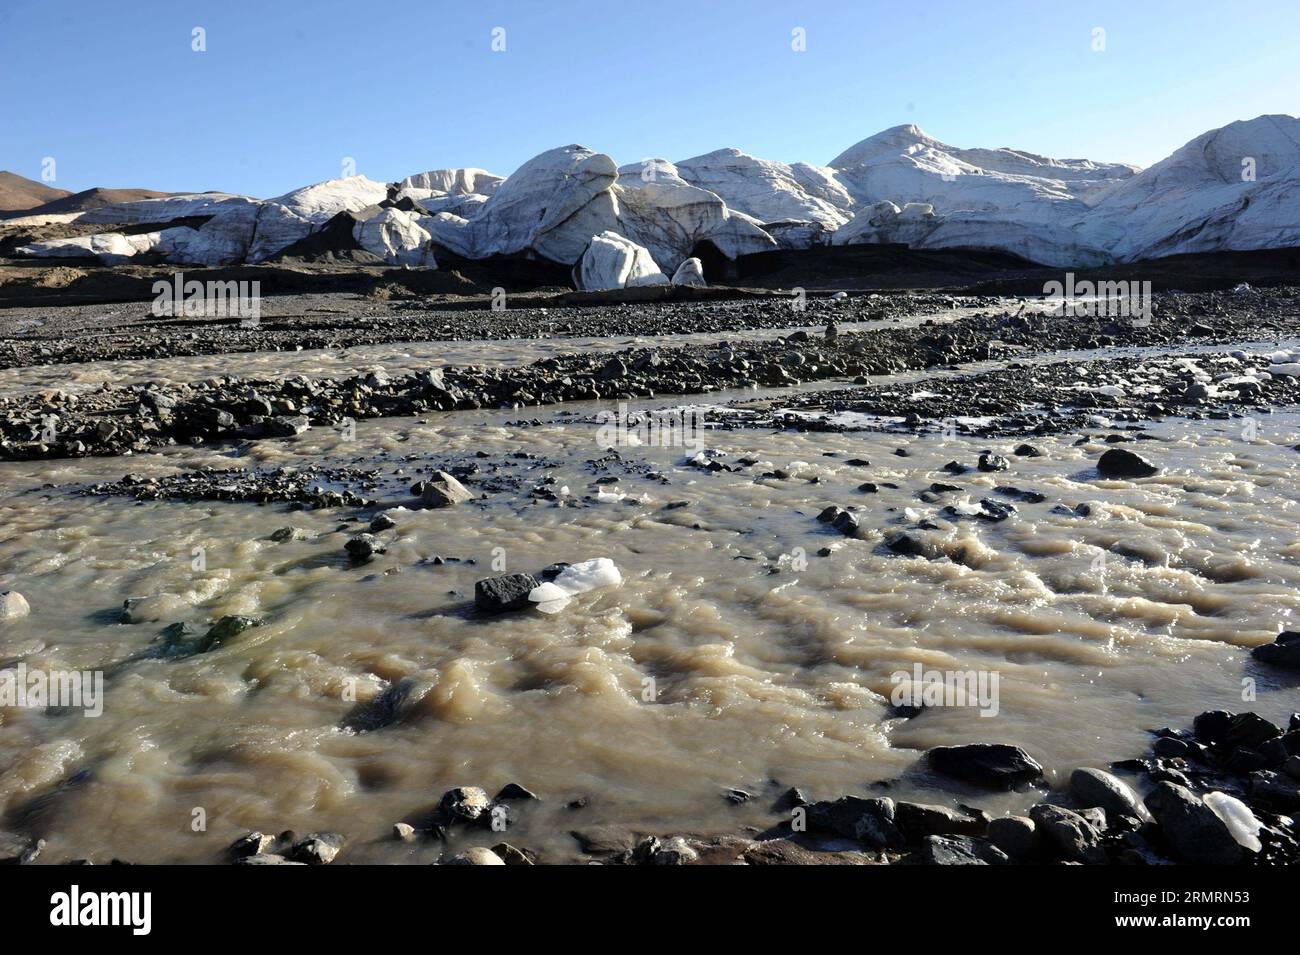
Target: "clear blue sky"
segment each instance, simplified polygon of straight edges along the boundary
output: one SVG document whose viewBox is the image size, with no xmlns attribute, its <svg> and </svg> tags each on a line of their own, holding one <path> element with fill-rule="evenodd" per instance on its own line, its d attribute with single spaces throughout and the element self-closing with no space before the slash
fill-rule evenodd
<svg viewBox="0 0 1300 955">
<path fill-rule="evenodd" d="M 358 171 L 383 181 L 438 167 L 480 166 L 504 175 L 545 148 L 576 142 L 610 153 L 622 164 L 658 155 L 675 160 L 731 145 L 765 158 L 824 164 L 849 145 L 886 127 L 909 122 L 956 146 L 1012 146 L 1049 155 L 1151 164 L 1204 130 L 1267 112 L 1300 112 L 1300 0 L 1065 2 L 906 0 L 613 0 L 313 0 L 0 0 L 0 167 L 38 179 L 43 156 L 57 159 L 57 186 L 75 191 L 95 185 L 180 190 L 223 190 L 266 196 L 339 175 L 344 157 L 355 157 Z M 207 53 L 191 51 L 191 29 L 206 29 Z M 491 51 L 491 29 L 505 27 L 506 51 Z M 794 27 L 806 30 L 807 52 L 790 49 Z M 1106 29 L 1106 51 L 1092 51 L 1093 28 Z"/>
</svg>

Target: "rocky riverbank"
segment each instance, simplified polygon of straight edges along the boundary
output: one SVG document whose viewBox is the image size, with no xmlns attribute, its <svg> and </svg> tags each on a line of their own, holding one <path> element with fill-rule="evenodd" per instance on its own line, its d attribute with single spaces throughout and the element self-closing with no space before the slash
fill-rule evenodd
<svg viewBox="0 0 1300 955">
<path fill-rule="evenodd" d="M 572 853 L 549 854 L 511 843 L 510 828 L 546 797 L 512 782 L 491 798 L 480 786 L 448 789 L 426 812 L 392 824 L 393 844 L 432 847 L 438 864 L 523 865 L 590 862 L 618 865 L 1056 865 L 1291 865 L 1300 859 L 1300 713 L 1282 728 L 1251 712 L 1207 711 L 1188 730 L 1155 729 L 1149 755 L 1116 761 L 1108 770 L 1083 766 L 1071 772 L 1065 785 L 1049 789 L 1041 766 L 1025 750 L 1000 743 L 932 748 L 921 758 L 922 767 L 973 793 L 1011 788 L 1043 790 L 1043 798 L 1023 814 L 993 815 L 972 804 L 926 804 L 890 797 L 891 780 L 872 785 L 870 795 L 846 795 L 832 801 L 809 801 L 798 787 L 754 793 L 733 789 L 719 795 L 732 804 L 767 801 L 773 824 L 765 830 L 719 835 L 652 833 L 614 826 L 582 827 L 583 799 L 570 801 Z M 330 832 L 269 834 L 255 829 L 231 844 L 227 859 L 240 865 L 348 863 L 349 834 Z M 45 842 L 6 832 L 0 840 L 0 864 L 38 861 Z"/>
<path fill-rule="evenodd" d="M 523 408 L 567 401 L 703 394 L 729 388 L 792 387 L 805 382 L 895 374 L 905 371 L 1122 345 L 1136 348 L 1232 341 L 1290 338 L 1300 334 L 1300 313 L 1294 288 L 1237 294 L 1206 293 L 1161 299 L 1149 324 L 1135 325 L 1107 318 L 1062 318 L 1017 310 L 978 314 L 951 322 L 841 334 L 832 321 L 820 337 L 798 332 L 777 340 L 629 349 L 609 354 L 568 353 L 514 368 L 455 367 L 391 376 L 381 370 L 341 379 L 298 376 L 282 380 L 223 377 L 177 386 L 107 386 L 86 395 L 56 391 L 0 399 L 0 459 L 18 460 L 143 452 L 173 445 L 293 437 L 313 426 L 339 426 L 355 420 L 485 408 Z M 1277 358 L 1241 353 L 1216 360 L 1224 374 L 1219 382 L 1184 367 L 1164 368 L 1160 397 L 1145 399 L 1138 413 L 1150 416 L 1181 410 L 1232 412 L 1293 399 L 1296 365 L 1288 354 Z M 1056 420 L 1065 387 L 1080 393 L 1069 401 L 1073 410 L 1114 407 L 1124 395 L 1107 394 L 1107 380 L 1124 370 L 1116 363 L 1097 366 L 1097 383 L 1069 380 L 1070 368 L 1057 368 L 1057 382 L 1028 379 L 1016 367 L 966 383 L 966 396 L 956 404 L 968 412 L 1006 416 L 1031 403 L 1044 405 L 1025 428 Z M 962 385 L 949 383 L 929 396 L 904 395 L 888 386 L 814 399 L 818 404 L 908 418 L 955 413 L 950 398 Z M 1077 423 L 1068 413 L 1062 419 L 1068 427 Z"/>
</svg>

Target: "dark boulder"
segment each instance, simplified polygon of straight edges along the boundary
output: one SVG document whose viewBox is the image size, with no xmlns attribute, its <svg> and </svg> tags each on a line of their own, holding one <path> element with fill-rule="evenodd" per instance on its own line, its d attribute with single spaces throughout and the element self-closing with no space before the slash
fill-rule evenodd
<svg viewBox="0 0 1300 955">
<path fill-rule="evenodd" d="M 1257 647 L 1252 650 L 1252 657 L 1258 661 L 1285 668 L 1300 669 L 1300 632 L 1294 631 L 1284 631 L 1272 643 Z"/>
<path fill-rule="evenodd" d="M 887 849 L 898 849 L 903 847 L 905 840 L 895 821 L 895 804 L 889 797 L 865 798 L 854 796 L 845 796 L 832 802 L 818 802 L 807 806 L 807 821 L 810 826 L 831 831 L 848 838 L 860 840 L 876 848 Z"/>
<path fill-rule="evenodd" d="M 475 587 L 475 605 L 478 610 L 487 613 L 497 613 L 513 610 L 525 609 L 531 605 L 527 595 L 540 584 L 531 574 L 517 573 L 488 578 L 477 581 Z"/>
<path fill-rule="evenodd" d="M 1146 797 L 1145 804 L 1158 825 L 1165 840 L 1184 861 L 1195 864 L 1224 865 L 1239 862 L 1243 851 L 1222 820 L 1194 793 L 1185 787 L 1168 782 L 1160 782 Z"/>
<path fill-rule="evenodd" d="M 1159 469 L 1138 454 L 1123 448 L 1112 448 L 1104 452 L 1098 461 L 1097 469 L 1100 474 L 1107 477 L 1148 477 L 1158 473 Z"/>
<path fill-rule="evenodd" d="M 976 865 L 1007 864 L 1011 861 L 1004 852 L 985 840 L 966 836 L 952 836 L 932 835 L 924 838 L 919 848 L 900 860 L 903 865 Z"/>
<path fill-rule="evenodd" d="M 932 768 L 939 773 L 990 788 L 1009 789 L 1042 778 L 1043 768 L 1021 748 L 1007 744 L 969 744 L 965 745 L 932 748 L 926 754 Z"/>
</svg>

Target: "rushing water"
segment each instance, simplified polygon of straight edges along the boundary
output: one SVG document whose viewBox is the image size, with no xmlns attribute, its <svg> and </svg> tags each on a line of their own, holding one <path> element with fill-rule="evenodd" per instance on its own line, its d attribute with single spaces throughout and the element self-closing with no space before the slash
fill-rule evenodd
<svg viewBox="0 0 1300 955">
<path fill-rule="evenodd" d="M 576 422 L 596 404 L 540 413 L 541 427 L 511 426 L 520 412 L 473 412 L 358 423 L 355 440 L 325 429 L 243 448 L 177 448 L 154 456 L 0 464 L 0 588 L 22 591 L 32 614 L 0 626 L 0 665 L 108 671 L 103 715 L 0 709 L 0 812 L 49 841 L 44 860 L 220 861 L 224 847 L 248 829 L 345 832 L 352 861 L 432 861 L 440 846 L 393 842 L 391 824 L 420 817 L 450 786 L 522 784 L 542 795 L 505 838 L 559 860 L 577 853 L 569 831 L 612 822 L 651 832 L 730 832 L 772 825 L 777 783 L 828 799 L 892 778 L 891 794 L 1002 809 L 1029 805 L 1032 794 L 989 795 L 951 788 L 916 769 L 921 750 L 937 744 L 996 740 L 1024 745 L 1054 776 L 1144 752 L 1148 728 L 1185 725 L 1204 708 L 1253 709 L 1275 720 L 1300 706 L 1296 685 L 1251 664 L 1246 649 L 1271 639 L 1300 613 L 1300 484 L 1295 480 L 1300 416 L 1266 416 L 1250 441 L 1237 421 L 1169 422 L 1139 448 L 1165 470 L 1142 482 L 1101 480 L 1091 468 L 1104 444 L 1036 438 L 1042 458 L 1014 458 L 1010 472 L 948 476 L 945 461 L 973 462 L 988 442 L 963 437 L 715 431 L 707 446 L 761 463 L 732 474 L 686 467 L 682 448 L 623 449 L 624 466 L 600 467 L 595 425 Z M 387 478 L 381 497 L 430 468 L 479 453 L 487 476 L 519 475 L 523 488 L 444 510 L 397 511 L 385 554 L 358 568 L 347 563 L 342 544 L 370 520 L 352 508 L 289 513 L 284 505 L 148 502 L 78 496 L 74 488 L 132 473 L 158 476 L 187 468 L 318 464 L 380 466 Z M 584 594 L 554 617 L 528 611 L 483 619 L 471 613 L 475 581 L 501 565 L 514 572 L 596 557 L 612 557 L 624 575 L 621 587 Z M 935 533 L 951 559 L 931 561 L 887 555 L 880 537 L 938 511 L 915 496 L 935 480 L 963 485 L 974 501 L 1004 483 L 1047 495 L 1002 523 L 963 521 Z M 971 708 L 931 708 L 912 721 L 889 717 L 890 674 L 918 663 L 930 669 L 996 671 L 1001 691 L 996 717 Z M 213 652 L 181 659 L 135 659 L 169 622 L 210 622 L 224 614 L 264 614 L 269 621 Z M 367 733 L 343 728 L 357 705 L 404 678 L 417 690 L 396 722 Z M 828 504 L 860 505 L 864 539 L 846 539 L 814 518 Z M 581 506 L 531 502 L 526 489 L 549 475 Z M 605 488 L 641 501 L 595 503 L 599 475 L 621 478 Z M 145 597 L 134 624 L 117 623 L 117 611 L 127 597 Z M 736 786 L 761 797 L 734 807 L 721 794 Z M 268 536 L 289 525 L 307 537 L 277 544 Z M 1243 678 L 1255 678 L 1258 701 L 1243 704 Z M 1087 518 L 1051 510 L 1091 502 Z M 867 479 L 882 486 L 874 496 L 855 491 Z M 462 843 L 501 840 L 484 831 Z"/>
</svg>

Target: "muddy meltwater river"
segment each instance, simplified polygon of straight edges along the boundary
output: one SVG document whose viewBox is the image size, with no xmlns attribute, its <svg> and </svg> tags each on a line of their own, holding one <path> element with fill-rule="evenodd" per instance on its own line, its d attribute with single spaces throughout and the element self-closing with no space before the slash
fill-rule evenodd
<svg viewBox="0 0 1300 955">
<path fill-rule="evenodd" d="M 102 716 L 12 708 L 0 710 L 0 812 L 49 841 L 43 861 L 221 862 L 229 842 L 250 829 L 342 832 L 350 839 L 343 861 L 429 862 L 444 851 L 437 842 L 395 843 L 392 823 L 421 818 L 451 786 L 522 784 L 540 795 L 505 837 L 554 861 L 578 857 L 570 831 L 612 822 L 645 832 L 732 832 L 776 823 L 770 804 L 785 786 L 830 799 L 894 779 L 889 793 L 926 802 L 968 801 L 994 812 L 1031 805 L 1034 794 L 977 794 L 919 771 L 920 751 L 934 745 L 985 741 L 1021 744 L 1058 780 L 1076 767 L 1144 754 L 1153 727 L 1184 727 L 1205 708 L 1252 709 L 1275 721 L 1300 706 L 1296 685 L 1252 665 L 1247 648 L 1270 640 L 1300 614 L 1300 488 L 1295 469 L 1300 416 L 1267 415 L 1250 441 L 1236 421 L 1167 421 L 1139 449 L 1164 470 L 1139 482 L 1100 479 L 1092 467 L 1104 443 L 1036 437 L 1042 458 L 1014 457 L 1010 472 L 950 476 L 941 467 L 990 447 L 1008 456 L 1016 442 L 882 433 L 808 434 L 723 429 L 706 435 L 708 447 L 765 462 L 734 474 L 687 467 L 682 448 L 622 448 L 623 464 L 600 465 L 594 404 L 359 422 L 354 440 L 320 427 L 296 439 L 131 457 L 0 464 L 0 588 L 21 590 L 32 614 L 0 628 L 0 666 L 108 671 Z M 148 502 L 77 495 L 87 483 L 203 467 L 352 466 L 381 468 L 384 504 L 411 503 L 388 489 L 483 451 L 483 476 L 521 478 L 521 485 L 451 509 L 396 511 L 385 554 L 352 567 L 342 546 L 372 515 L 350 508 L 289 513 L 283 504 Z M 562 613 L 473 614 L 474 584 L 502 561 L 509 572 L 608 556 L 622 569 L 623 585 L 577 597 Z M 1005 483 L 1047 495 L 1001 523 L 963 521 L 939 532 L 948 560 L 888 556 L 881 536 L 939 511 L 915 496 L 935 480 L 960 484 L 975 500 Z M 930 669 L 996 671 L 1001 689 L 996 717 L 969 707 L 932 707 L 911 721 L 889 716 L 890 675 L 918 663 Z M 224 614 L 264 615 L 268 621 L 209 654 L 129 662 L 176 620 L 204 625 Z M 346 727 L 358 705 L 403 679 L 412 689 L 392 723 L 365 733 Z M 815 519 L 827 504 L 858 505 L 866 539 L 848 540 Z M 550 475 L 580 506 L 531 500 L 527 490 Z M 640 502 L 595 502 L 597 477 Z M 451 849 L 500 841 L 500 833 L 469 831 Z M 136 596 L 144 622 L 118 623 L 123 600 Z M 272 542 L 273 530 L 300 527 L 305 539 Z M 738 807 L 722 796 L 732 787 L 758 796 Z M 1243 705 L 1243 679 L 1254 679 L 1258 701 Z M 1085 518 L 1052 510 L 1091 502 Z M 189 359 L 193 375 L 202 378 L 211 359 Z M 792 473 L 786 481 L 759 475 L 777 467 Z"/>
</svg>

